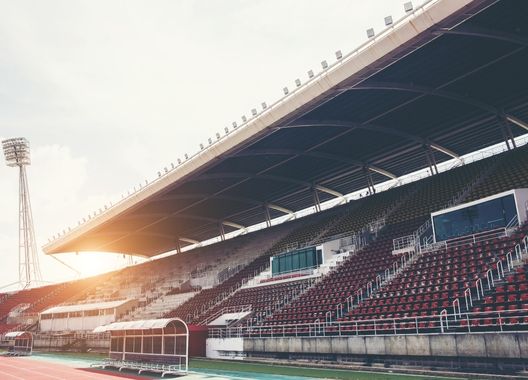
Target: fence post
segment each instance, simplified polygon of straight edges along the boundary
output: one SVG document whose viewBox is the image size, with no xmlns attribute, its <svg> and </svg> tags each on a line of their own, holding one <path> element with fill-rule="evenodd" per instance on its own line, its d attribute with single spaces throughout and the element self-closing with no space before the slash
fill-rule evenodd
<svg viewBox="0 0 528 380">
<path fill-rule="evenodd" d="M 494 287 L 494 282 L 493 278 L 492 269 L 488 269 L 487 273 L 486 271 L 486 275 L 488 286 L 488 290 L 491 290 L 491 287 Z M 478 296 L 478 293 L 477 294 Z M 480 298 L 479 299 L 480 301 Z"/>
<path fill-rule="evenodd" d="M 469 287 L 465 289 L 464 293 L 466 308 L 466 310 L 469 310 L 469 306 L 473 307 L 472 296 L 471 290 Z M 468 297 L 469 299 L 469 305 L 468 302 Z"/>
<path fill-rule="evenodd" d="M 522 259 L 522 249 L 519 243 L 515 247 L 516 260 L 521 261 Z"/>
<path fill-rule="evenodd" d="M 459 318 L 460 317 L 461 317 L 460 307 L 460 303 L 458 298 L 456 298 L 452 303 L 454 319 L 456 322 L 457 318 L 457 314 Z M 458 313 L 457 310 L 457 305 L 458 307 Z"/>
<path fill-rule="evenodd" d="M 504 277 L 504 271 L 502 261 L 498 261 L 497 264 L 497 269 L 498 279 L 500 279 Z"/>
<path fill-rule="evenodd" d="M 441 333 L 442 333 L 449 328 L 448 323 L 448 314 L 446 309 L 443 309 L 440 313 L 440 317 Z M 445 329 L 443 321 L 445 315 Z"/>
<path fill-rule="evenodd" d="M 513 262 L 512 255 L 512 251 L 511 251 L 506 254 L 507 268 L 508 272 L 509 271 L 513 269 Z"/>
</svg>

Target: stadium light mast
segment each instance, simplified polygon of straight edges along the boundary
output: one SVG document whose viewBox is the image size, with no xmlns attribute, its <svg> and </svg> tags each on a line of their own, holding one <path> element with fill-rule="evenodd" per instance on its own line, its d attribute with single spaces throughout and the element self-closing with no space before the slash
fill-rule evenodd
<svg viewBox="0 0 528 380">
<path fill-rule="evenodd" d="M 3 150 L 7 166 L 19 168 L 19 283 L 26 288 L 36 283 L 42 281 L 37 252 L 31 206 L 26 171 L 26 166 L 31 165 L 29 141 L 25 138 L 21 137 L 19 138 L 13 138 L 2 141 Z"/>
</svg>

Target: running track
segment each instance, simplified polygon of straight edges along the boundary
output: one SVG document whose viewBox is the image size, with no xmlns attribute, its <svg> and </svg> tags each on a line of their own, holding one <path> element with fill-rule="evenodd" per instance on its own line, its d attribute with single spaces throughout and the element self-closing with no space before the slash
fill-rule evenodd
<svg viewBox="0 0 528 380">
<path fill-rule="evenodd" d="M 146 378 L 137 376 L 120 373 L 113 373 L 85 368 L 75 368 L 60 364 L 33 360 L 29 360 L 26 358 L 4 357 L 0 357 L 0 379 L 5 380 L 86 380 L 90 379 L 97 380 L 139 379 L 144 379 Z"/>
</svg>

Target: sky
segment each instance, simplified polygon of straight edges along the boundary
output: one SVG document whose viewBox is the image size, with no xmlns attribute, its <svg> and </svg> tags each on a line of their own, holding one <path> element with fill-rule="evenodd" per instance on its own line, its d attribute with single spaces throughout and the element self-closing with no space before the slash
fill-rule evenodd
<svg viewBox="0 0 528 380">
<path fill-rule="evenodd" d="M 319 72 L 321 60 L 335 61 L 335 51 L 340 50 L 345 54 L 367 40 L 365 29 L 383 30 L 383 17 L 391 14 L 395 20 L 404 15 L 403 0 L 334 0 L 318 1 L 296 0 L 160 0 L 16 1 L 0 0 L 0 139 L 23 136 L 31 142 L 32 165 L 27 169 L 39 257 L 44 280 L 53 282 L 74 278 L 76 274 L 43 254 L 41 248 L 53 235 L 111 201 L 115 201 L 145 179 L 154 179 L 158 171 L 186 153 L 193 153 L 211 137 L 264 101 L 269 104 L 281 97 L 284 85 L 294 89 L 294 79 L 306 80 L 309 68 Z M 1 164 L 0 170 L 0 287 L 18 280 L 18 171 Z M 57 256 L 86 275 L 116 268 L 126 262 L 120 254 L 63 254 Z"/>
</svg>

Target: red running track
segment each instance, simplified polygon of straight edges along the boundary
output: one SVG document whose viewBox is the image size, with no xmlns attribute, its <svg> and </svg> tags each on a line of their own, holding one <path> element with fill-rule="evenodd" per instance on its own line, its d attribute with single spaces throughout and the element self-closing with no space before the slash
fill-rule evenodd
<svg viewBox="0 0 528 380">
<path fill-rule="evenodd" d="M 138 379 L 146 379 L 146 377 L 132 375 L 120 373 L 115 373 L 87 368 L 75 368 L 60 364 L 34 360 L 26 358 L 6 357 L 0 357 L 0 379 L 5 380 L 86 380 L 90 379 L 97 380 Z"/>
</svg>

